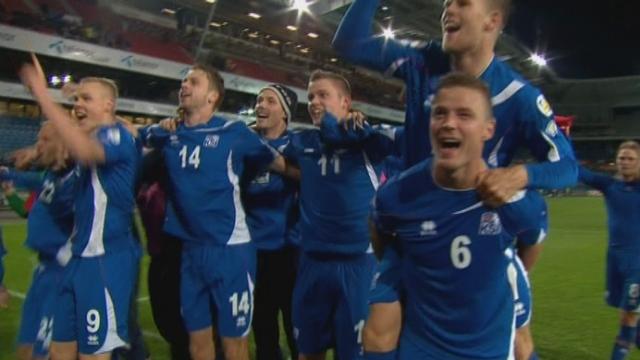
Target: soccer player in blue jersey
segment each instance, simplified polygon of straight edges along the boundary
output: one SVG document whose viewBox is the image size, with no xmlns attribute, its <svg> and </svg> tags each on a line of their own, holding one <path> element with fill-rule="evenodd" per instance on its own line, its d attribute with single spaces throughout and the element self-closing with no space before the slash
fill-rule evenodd
<svg viewBox="0 0 640 360">
<path fill-rule="evenodd" d="M 418 49 L 399 42 L 372 36 L 373 18 L 379 1 L 355 0 L 346 14 L 336 34 L 333 44 L 337 51 L 348 60 L 404 79 L 406 84 L 406 134 L 403 155 L 406 166 L 410 166 L 429 156 L 432 148 L 427 135 L 431 100 L 440 77 L 453 70 L 478 77 L 487 83 L 490 89 L 494 115 L 496 119 L 496 135 L 486 143 L 483 155 L 491 169 L 480 178 L 478 190 L 487 204 L 498 205 L 510 198 L 517 191 L 523 188 L 563 188 L 574 184 L 577 178 L 577 166 L 570 146 L 553 121 L 552 110 L 542 94 L 505 63 L 496 58 L 494 51 L 495 45 L 507 20 L 510 4 L 510 0 L 445 0 L 441 21 L 443 33 L 442 42 L 430 42 Z M 507 167 L 523 143 L 540 163 Z M 533 350 L 518 346 L 518 359 L 525 360 L 535 356 Z M 370 334 L 383 333 L 386 327 L 382 323 L 380 331 L 365 331 L 365 347 Z M 386 304 L 398 311 L 397 304 Z"/>
<path fill-rule="evenodd" d="M 215 349 L 213 341 L 212 307 L 217 317 L 216 327 L 221 339 L 226 360 L 248 359 L 248 337 L 253 315 L 253 292 L 255 284 L 255 249 L 252 245 L 240 196 L 240 180 L 249 169 L 269 169 L 289 174 L 284 158 L 266 144 L 242 122 L 226 120 L 215 113 L 224 97 L 224 82 L 217 70 L 205 65 L 196 65 L 185 75 L 179 92 L 182 120 L 176 126 L 175 132 L 171 132 L 159 125 L 141 129 L 141 136 L 147 145 L 161 150 L 168 171 L 170 184 L 168 194 L 170 198 L 164 229 L 170 235 L 182 239 L 181 305 L 184 322 L 190 337 L 190 352 L 195 360 L 214 358 Z"/>
<path fill-rule="evenodd" d="M 452 74 L 443 78 L 432 102 L 430 134 L 434 157 L 421 162 L 388 181 L 377 193 L 372 217 L 377 233 L 373 238 L 396 242 L 402 249 L 402 279 L 406 295 L 405 314 L 398 355 L 399 359 L 485 359 L 500 360 L 513 358 L 513 338 L 515 334 L 514 306 L 516 273 L 511 244 L 516 234 L 537 229 L 540 215 L 544 210 L 544 200 L 535 192 L 523 190 L 498 208 L 483 205 L 476 189 L 478 177 L 489 168 L 482 156 L 484 143 L 494 135 L 495 123 L 492 115 L 489 90 L 483 82 L 469 75 Z"/>
<path fill-rule="evenodd" d="M 33 274 L 33 279 L 23 305 L 18 342 L 17 354 L 19 359 L 47 358 L 51 335 L 57 290 L 62 280 L 64 266 L 70 255 L 67 243 L 73 227 L 73 210 L 75 176 L 68 160 L 68 155 L 61 143 L 51 123 L 45 122 L 40 129 L 35 147 L 36 156 L 29 165 L 35 165 L 47 169 L 39 178 L 39 186 L 35 191 L 39 194 L 30 211 L 27 224 L 27 237 L 25 245 L 38 253 L 39 263 Z M 21 173 L 7 170 L 12 177 L 20 177 Z"/>
<path fill-rule="evenodd" d="M 617 175 L 613 177 L 607 175 L 595 173 L 581 167 L 579 174 L 580 181 L 600 191 L 604 194 L 608 216 L 608 244 L 606 282 L 606 300 L 608 305 L 620 309 L 620 319 L 621 327 L 613 348 L 611 359 L 616 360 L 624 359 L 628 353 L 636 337 L 638 321 L 638 313 L 640 309 L 640 264 L 637 260 L 640 256 L 640 240 L 638 236 L 640 229 L 640 144 L 634 141 L 626 141 L 619 146 L 616 158 Z"/>
<path fill-rule="evenodd" d="M 127 346 L 128 313 L 134 285 L 138 253 L 132 234 L 132 217 L 134 202 L 134 184 L 139 156 L 139 152 L 132 134 L 115 117 L 117 86 L 109 79 L 92 77 L 82 79 L 76 93 L 73 108 L 78 123 L 72 119 L 68 112 L 56 103 L 48 91 L 44 72 L 33 55 L 33 64 L 25 64 L 19 73 L 23 83 L 28 87 L 41 108 L 44 115 L 52 124 L 71 157 L 78 165 L 74 171 L 76 178 L 74 206 L 74 229 L 71 238 L 73 256 L 66 267 L 56 304 L 50 353 L 54 359 L 76 359 L 78 352 L 83 359 L 110 359 L 112 350 Z"/>
<path fill-rule="evenodd" d="M 253 328 L 256 347 L 256 356 L 258 360 L 283 359 L 280 347 L 278 314 L 282 313 L 283 324 L 292 360 L 298 357 L 291 320 L 291 303 L 297 265 L 297 256 L 299 241 L 298 221 L 299 217 L 298 202 L 298 182 L 271 171 L 260 171 L 257 175 L 245 177 L 242 183 L 242 199 L 247 215 L 247 222 L 253 243 L 257 249 L 257 260 Z M 294 117 L 297 104 L 297 94 L 285 86 L 278 84 L 270 84 L 258 93 L 255 109 L 256 119 L 255 129 L 262 139 L 275 149 L 285 147 L 291 135 L 287 127 Z"/>
<path fill-rule="evenodd" d="M 335 348 L 339 359 L 355 359 L 361 351 L 361 333 L 367 313 L 367 298 L 376 259 L 368 251 L 370 243 L 367 221 L 369 204 L 378 186 L 379 165 L 386 154 L 382 154 L 374 142 L 366 141 L 343 146 L 325 141 L 325 126 L 342 122 L 350 116 L 351 102 L 351 90 L 349 82 L 339 74 L 318 70 L 311 74 L 308 87 L 308 110 L 314 125 L 319 129 L 307 129 L 293 134 L 282 153 L 300 166 L 300 211 L 301 253 L 297 278 L 293 298 L 293 324 L 301 359 L 323 359 L 328 348 Z"/>
</svg>

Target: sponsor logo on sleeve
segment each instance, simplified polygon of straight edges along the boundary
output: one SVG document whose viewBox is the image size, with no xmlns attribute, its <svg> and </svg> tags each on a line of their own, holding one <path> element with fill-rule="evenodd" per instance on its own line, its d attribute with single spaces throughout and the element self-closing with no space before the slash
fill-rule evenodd
<svg viewBox="0 0 640 360">
<path fill-rule="evenodd" d="M 543 95 L 539 95 L 536 101 L 538 109 L 544 116 L 549 117 L 553 114 L 553 112 L 550 105 Z"/>
</svg>

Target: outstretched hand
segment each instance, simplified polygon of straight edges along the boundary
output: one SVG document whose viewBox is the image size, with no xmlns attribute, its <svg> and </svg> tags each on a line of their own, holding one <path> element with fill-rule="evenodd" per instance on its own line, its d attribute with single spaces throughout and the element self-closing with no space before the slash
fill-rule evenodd
<svg viewBox="0 0 640 360">
<path fill-rule="evenodd" d="M 40 63 L 35 54 L 31 53 L 32 64 L 24 64 L 19 71 L 19 75 L 22 82 L 29 90 L 33 95 L 37 94 L 42 91 L 46 91 L 47 87 L 47 82 L 45 74 L 43 69 Z"/>
<path fill-rule="evenodd" d="M 358 128 L 362 129 L 366 120 L 366 116 L 363 112 L 356 110 L 350 110 L 346 118 L 342 122 L 345 130 L 348 130 L 350 126 L 354 129 Z"/>
<path fill-rule="evenodd" d="M 9 158 L 13 161 L 14 165 L 17 169 L 24 170 L 29 169 L 34 162 L 36 161 L 39 156 L 36 146 L 31 146 L 25 148 L 19 149 L 10 154 Z"/>
<path fill-rule="evenodd" d="M 175 132 L 180 121 L 176 118 L 167 118 L 162 120 L 158 123 L 158 124 L 161 128 L 169 132 Z"/>
</svg>

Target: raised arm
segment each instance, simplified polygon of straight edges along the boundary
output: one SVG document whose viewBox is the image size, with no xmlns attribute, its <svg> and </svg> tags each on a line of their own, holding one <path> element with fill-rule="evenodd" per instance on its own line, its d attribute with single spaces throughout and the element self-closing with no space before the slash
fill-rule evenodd
<svg viewBox="0 0 640 360">
<path fill-rule="evenodd" d="M 374 152 L 382 157 L 393 155 L 397 148 L 397 133 L 399 128 L 379 125 L 373 126 L 368 123 L 364 117 L 364 114 L 357 112 L 352 112 L 349 119 L 339 120 L 330 113 L 326 113 L 323 118 L 320 127 L 322 139 L 325 143 L 337 146 L 356 146 L 360 145 L 369 151 Z"/>
<path fill-rule="evenodd" d="M 44 116 L 51 121 L 72 157 L 77 161 L 84 164 L 104 163 L 105 159 L 105 152 L 103 147 L 98 140 L 92 137 L 81 129 L 64 108 L 55 102 L 47 88 L 47 84 L 44 73 L 36 57 L 32 54 L 33 64 L 24 64 L 20 71 L 20 77 L 23 83 L 30 91 L 40 106 Z"/>
<path fill-rule="evenodd" d="M 332 43 L 335 50 L 345 59 L 351 62 L 377 70 L 392 75 L 399 66 L 404 58 L 421 56 L 419 50 L 402 44 L 392 39 L 374 36 L 372 32 L 375 14 L 380 0 L 355 0 L 345 14 L 337 30 Z"/>
</svg>

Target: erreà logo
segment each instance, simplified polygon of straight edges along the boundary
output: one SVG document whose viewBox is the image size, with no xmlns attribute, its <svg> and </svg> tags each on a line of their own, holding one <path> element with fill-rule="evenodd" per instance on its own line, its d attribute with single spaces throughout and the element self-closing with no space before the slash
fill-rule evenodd
<svg viewBox="0 0 640 360">
<path fill-rule="evenodd" d="M 64 41 L 62 40 L 60 40 L 53 43 L 49 44 L 48 48 L 56 50 L 57 53 L 60 54 L 64 53 Z"/>
<path fill-rule="evenodd" d="M 436 223 L 433 221 L 427 220 L 429 221 L 425 221 L 421 224 L 421 228 L 420 235 L 424 236 L 425 235 L 433 235 L 437 234 L 436 227 Z"/>
</svg>

